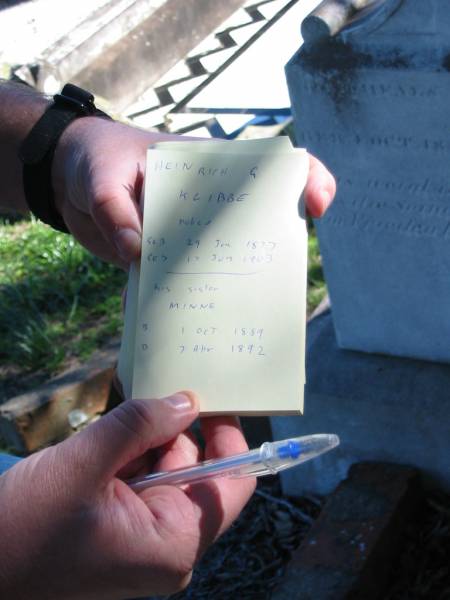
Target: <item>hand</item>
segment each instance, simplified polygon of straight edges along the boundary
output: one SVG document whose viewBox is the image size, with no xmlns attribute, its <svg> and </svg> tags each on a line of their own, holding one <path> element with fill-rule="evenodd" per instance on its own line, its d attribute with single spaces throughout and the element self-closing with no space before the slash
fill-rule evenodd
<svg viewBox="0 0 450 600">
<path fill-rule="evenodd" d="M 0 597 L 15 599 L 114 600 L 146 595 L 174 593 L 188 584 L 193 566 L 205 550 L 235 519 L 254 490 L 254 479 L 234 480 L 225 478 L 180 489 L 169 485 L 151 488 L 136 494 L 121 480 L 150 470 L 150 463 L 154 470 L 173 469 L 205 459 L 246 451 L 248 446 L 233 418 L 212 418 L 203 420 L 204 456 L 186 429 L 198 414 L 197 401 L 190 395 L 182 393 L 166 399 L 147 401 L 128 401 L 66 441 L 23 460 L 0 477 L 0 535 L 3 551 L 0 563 Z"/>
<path fill-rule="evenodd" d="M 125 267 L 133 260 L 139 257 L 141 241 L 141 221 L 138 206 L 144 176 L 146 152 L 149 145 L 158 141 L 192 139 L 174 135 L 148 132 L 116 122 L 91 117 L 76 120 L 67 128 L 58 144 L 53 165 L 53 180 L 57 207 L 71 232 L 82 244 L 99 257 Z M 334 197 L 336 188 L 334 178 L 317 159 L 310 155 L 310 170 L 305 192 L 306 207 L 312 216 L 319 217 L 325 212 Z"/>
<path fill-rule="evenodd" d="M 307 211 L 312 217 L 319 218 L 324 214 L 332 202 L 336 193 L 336 183 L 332 175 L 318 159 L 311 155 L 309 155 L 310 164 L 308 178 L 307 182 L 305 186 L 304 194 Z"/>
</svg>

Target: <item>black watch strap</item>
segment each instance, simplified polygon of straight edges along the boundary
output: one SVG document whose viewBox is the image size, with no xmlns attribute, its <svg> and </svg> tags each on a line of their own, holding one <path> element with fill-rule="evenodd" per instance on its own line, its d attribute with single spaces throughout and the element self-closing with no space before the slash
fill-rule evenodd
<svg viewBox="0 0 450 600">
<path fill-rule="evenodd" d="M 53 158 L 58 140 L 68 125 L 75 119 L 85 116 L 98 116 L 106 118 L 110 118 L 107 114 L 95 107 L 93 95 L 86 91 L 72 84 L 66 84 L 61 93 L 54 96 L 54 102 L 47 110 L 34 126 L 22 144 L 19 151 L 19 157 L 23 163 L 23 181 L 25 197 L 30 210 L 37 218 L 58 230 L 67 233 L 69 232 L 62 217 L 56 209 L 51 174 Z"/>
</svg>

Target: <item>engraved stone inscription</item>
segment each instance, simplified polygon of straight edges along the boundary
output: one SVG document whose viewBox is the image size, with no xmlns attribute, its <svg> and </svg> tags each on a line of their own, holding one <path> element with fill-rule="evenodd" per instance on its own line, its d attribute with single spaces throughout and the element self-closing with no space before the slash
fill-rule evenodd
<svg viewBox="0 0 450 600">
<path fill-rule="evenodd" d="M 350 29 L 316 48 L 304 46 L 286 66 L 297 143 L 318 156 L 338 178 L 336 199 L 324 218 L 317 221 L 317 231 L 333 314 L 333 320 L 339 345 L 344 348 L 450 362 L 450 179 L 450 78 L 447 58 L 450 54 L 448 39 L 439 32 L 449 29 L 447 17 L 437 18 L 429 6 L 419 17 L 417 1 L 405 0 L 385 23 L 372 29 L 368 36 L 359 28 Z M 427 22 L 426 34 L 423 26 L 425 16 L 435 16 Z"/>
</svg>

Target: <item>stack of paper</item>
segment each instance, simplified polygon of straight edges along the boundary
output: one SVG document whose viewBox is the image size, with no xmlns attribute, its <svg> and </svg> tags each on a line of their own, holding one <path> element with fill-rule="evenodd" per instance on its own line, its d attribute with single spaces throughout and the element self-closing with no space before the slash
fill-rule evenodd
<svg viewBox="0 0 450 600">
<path fill-rule="evenodd" d="M 142 254 L 140 263 L 131 267 L 128 287 L 124 331 L 118 369 L 126 397 L 142 398 L 163 397 L 181 390 L 192 390 L 199 396 L 202 414 L 276 414 L 297 413 L 302 410 L 304 385 L 307 258 L 307 234 L 305 220 L 300 216 L 299 201 L 308 173 L 308 157 L 304 149 L 293 149 L 287 136 L 263 140 L 176 142 L 163 142 L 148 150 L 144 196 Z"/>
</svg>

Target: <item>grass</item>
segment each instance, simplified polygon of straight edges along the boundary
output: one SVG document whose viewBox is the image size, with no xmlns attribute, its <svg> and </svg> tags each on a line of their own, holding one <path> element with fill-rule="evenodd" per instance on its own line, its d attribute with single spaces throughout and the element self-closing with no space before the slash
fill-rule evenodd
<svg viewBox="0 0 450 600">
<path fill-rule="evenodd" d="M 2 366 L 0 377 L 4 378 L 9 373 L 16 377 L 38 372 L 42 380 L 60 371 L 74 359 L 84 360 L 108 338 L 121 334 L 121 291 L 126 282 L 126 275 L 120 270 L 99 260 L 81 247 L 72 237 L 55 231 L 44 225 L 33 221 L 0 222 L 0 362 Z M 312 311 L 326 293 L 318 245 L 312 222 L 309 222 L 310 235 L 309 240 L 308 312 Z"/>
<path fill-rule="evenodd" d="M 307 304 L 308 314 L 312 313 L 314 309 L 318 306 L 327 293 L 327 288 L 325 283 L 319 246 L 317 238 L 312 220 L 309 220 L 308 225 L 309 236 L 308 239 L 308 279 Z"/>
<path fill-rule="evenodd" d="M 17 369 L 24 373 L 40 371 L 49 376 L 62 369 L 64 365 L 74 358 L 84 359 L 107 338 L 120 333 L 121 317 L 121 290 L 126 281 L 126 275 L 116 267 L 106 264 L 84 250 L 72 237 L 55 231 L 35 221 L 23 221 L 17 223 L 0 225 L 0 360 L 3 370 L 10 368 Z"/>
</svg>

